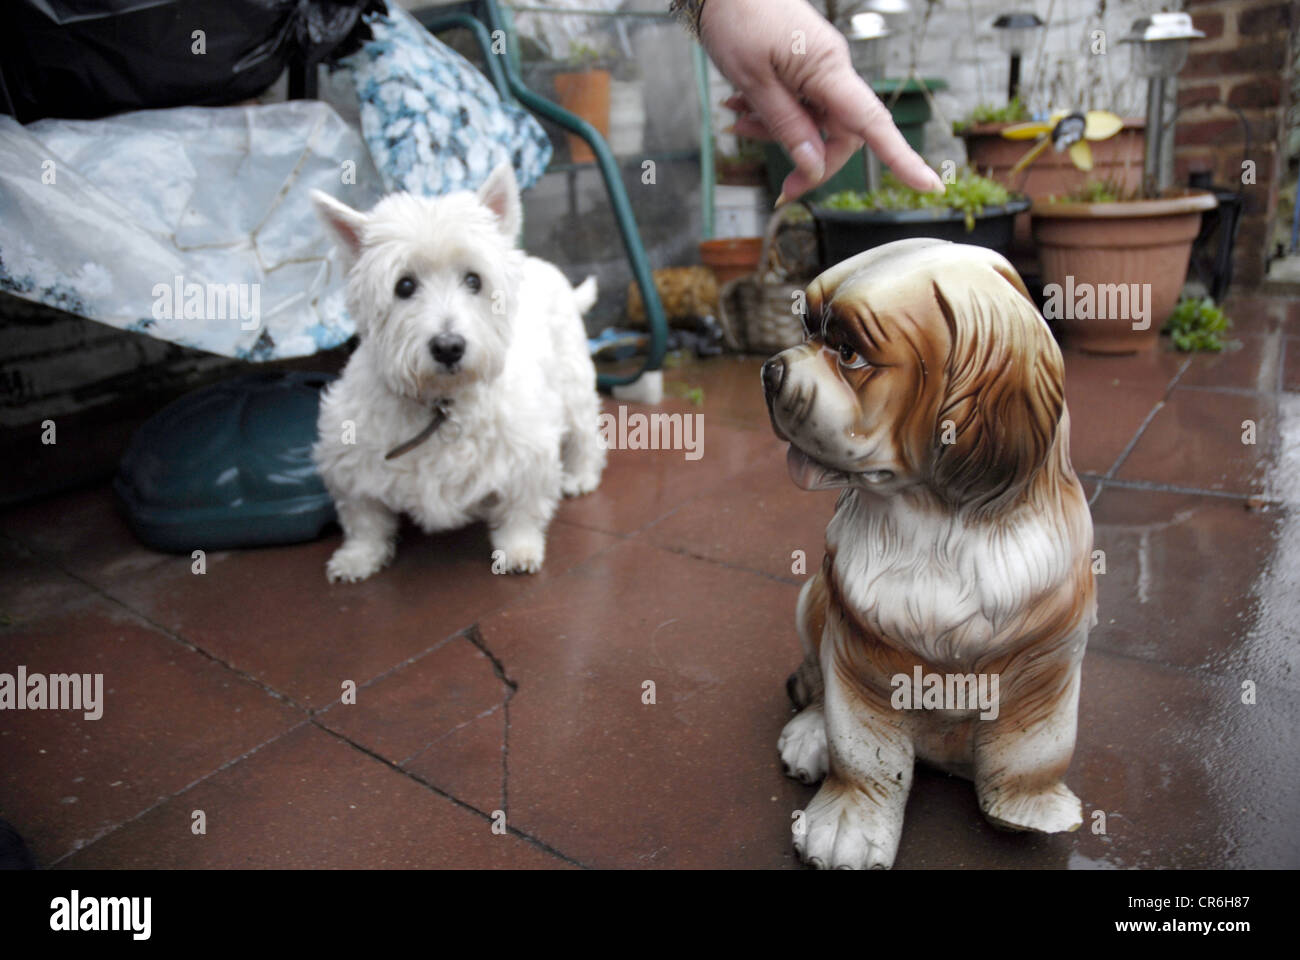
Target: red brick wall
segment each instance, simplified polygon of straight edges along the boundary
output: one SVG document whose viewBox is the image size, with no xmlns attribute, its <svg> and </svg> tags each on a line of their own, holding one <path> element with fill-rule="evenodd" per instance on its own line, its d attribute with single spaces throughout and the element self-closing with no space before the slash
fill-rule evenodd
<svg viewBox="0 0 1300 960">
<path fill-rule="evenodd" d="M 1185 185 L 1190 172 L 1211 170 L 1215 184 L 1238 185 L 1244 196 L 1243 217 L 1236 248 L 1234 283 L 1249 286 L 1259 284 L 1265 273 L 1272 222 L 1276 212 L 1279 182 L 1283 172 L 1281 145 L 1285 132 L 1290 62 L 1290 31 L 1300 25 L 1300 3 L 1261 0 L 1186 0 L 1184 7 L 1207 38 L 1193 42 L 1187 64 L 1179 76 L 1179 116 L 1175 132 L 1175 179 Z M 1242 159 L 1254 161 L 1255 184 L 1242 184 Z M 1241 120 L 1229 107 L 1239 108 L 1249 126 L 1249 151 L 1243 158 L 1246 142 Z M 1221 100 L 1230 105 L 1190 106 L 1206 100 Z"/>
</svg>

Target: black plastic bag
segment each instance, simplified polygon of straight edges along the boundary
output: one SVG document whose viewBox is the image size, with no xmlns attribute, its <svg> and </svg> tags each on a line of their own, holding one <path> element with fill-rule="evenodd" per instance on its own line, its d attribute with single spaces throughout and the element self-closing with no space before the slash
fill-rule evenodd
<svg viewBox="0 0 1300 960">
<path fill-rule="evenodd" d="M 91 119 L 129 110 L 190 105 L 224 105 L 255 96 L 274 82 L 292 59 L 311 64 L 352 53 L 369 34 L 359 17 L 367 9 L 383 9 L 382 0 L 11 0 L 5 7 L 6 29 L 0 33 L 0 109 L 24 123 L 47 117 Z"/>
</svg>

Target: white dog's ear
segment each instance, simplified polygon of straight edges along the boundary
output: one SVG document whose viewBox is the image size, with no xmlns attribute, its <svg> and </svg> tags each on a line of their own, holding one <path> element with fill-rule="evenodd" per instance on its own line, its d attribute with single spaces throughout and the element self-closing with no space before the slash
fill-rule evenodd
<svg viewBox="0 0 1300 960">
<path fill-rule="evenodd" d="M 513 242 L 516 238 L 520 228 L 522 217 L 521 204 L 518 187 L 511 164 L 507 161 L 498 165 L 478 191 L 479 200 L 491 210 L 498 220 L 501 232 Z"/>
<path fill-rule="evenodd" d="M 355 260 L 359 256 L 362 239 L 362 230 L 367 219 L 365 214 L 355 210 L 333 197 L 318 190 L 311 190 L 311 197 L 319 216 L 332 230 L 351 259 Z"/>
</svg>

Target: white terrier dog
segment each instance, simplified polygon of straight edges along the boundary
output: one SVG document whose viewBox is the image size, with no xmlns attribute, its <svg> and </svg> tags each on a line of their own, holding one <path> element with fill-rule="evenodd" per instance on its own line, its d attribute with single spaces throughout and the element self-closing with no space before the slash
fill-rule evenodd
<svg viewBox="0 0 1300 960">
<path fill-rule="evenodd" d="M 574 289 L 557 268 L 515 248 L 522 208 L 510 164 L 501 165 L 477 193 L 461 192 L 433 199 L 394 193 L 365 215 L 318 191 L 312 198 L 351 259 L 346 300 L 361 339 L 342 375 L 322 396 L 314 458 L 337 509 L 345 540 L 326 564 L 328 580 L 358 581 L 373 575 L 392 559 L 399 514 L 410 515 L 426 532 L 454 529 L 482 519 L 489 524 L 494 572 L 536 572 L 544 561 L 546 531 L 561 495 L 579 495 L 597 488 L 607 455 L 597 433 L 599 402 L 581 314 L 596 301 L 594 277 Z"/>
</svg>

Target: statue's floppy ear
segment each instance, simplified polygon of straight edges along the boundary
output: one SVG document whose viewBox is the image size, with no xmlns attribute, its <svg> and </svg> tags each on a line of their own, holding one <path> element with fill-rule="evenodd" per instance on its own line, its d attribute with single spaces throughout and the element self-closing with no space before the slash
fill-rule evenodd
<svg viewBox="0 0 1300 960">
<path fill-rule="evenodd" d="M 934 297 L 949 329 L 952 345 L 945 373 L 946 392 L 938 415 L 934 477 L 939 492 L 952 504 L 990 510 L 1015 499 L 1044 464 L 1055 439 L 1064 407 L 1062 356 L 1046 325 L 1020 283 L 990 265 L 978 271 L 988 282 L 972 281 L 969 274 L 933 283 Z"/>
</svg>

